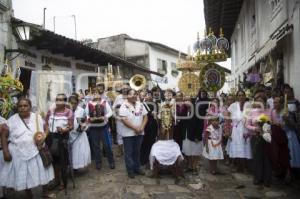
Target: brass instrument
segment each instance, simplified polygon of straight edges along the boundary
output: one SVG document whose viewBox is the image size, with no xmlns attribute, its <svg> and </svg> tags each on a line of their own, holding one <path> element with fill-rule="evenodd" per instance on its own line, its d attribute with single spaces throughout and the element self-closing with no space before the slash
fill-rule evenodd
<svg viewBox="0 0 300 199">
<path fill-rule="evenodd" d="M 137 74 L 132 77 L 131 78 L 129 81 L 130 87 L 135 90 L 138 91 L 139 91 L 145 88 L 146 86 L 146 79 L 143 75 Z"/>
</svg>

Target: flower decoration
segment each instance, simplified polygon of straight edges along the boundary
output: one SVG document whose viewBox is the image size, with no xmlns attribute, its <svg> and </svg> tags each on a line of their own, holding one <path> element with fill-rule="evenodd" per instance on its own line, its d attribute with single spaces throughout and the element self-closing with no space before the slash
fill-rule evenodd
<svg viewBox="0 0 300 199">
<path fill-rule="evenodd" d="M 259 124 L 262 128 L 262 133 L 261 135 L 264 140 L 269 143 L 271 143 L 271 137 L 272 139 L 271 132 L 271 127 L 270 123 L 271 121 L 269 116 L 265 114 L 261 114 L 258 118 L 257 120 Z"/>
<path fill-rule="evenodd" d="M 258 122 L 262 123 L 266 123 L 270 122 L 270 120 L 269 116 L 268 116 L 264 114 L 260 115 L 258 118 Z"/>
</svg>

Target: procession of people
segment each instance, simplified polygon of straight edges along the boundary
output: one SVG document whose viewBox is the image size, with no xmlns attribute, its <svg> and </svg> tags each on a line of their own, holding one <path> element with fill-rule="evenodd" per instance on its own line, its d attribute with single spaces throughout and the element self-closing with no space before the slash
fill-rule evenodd
<svg viewBox="0 0 300 199">
<path fill-rule="evenodd" d="M 213 176 L 223 173 L 217 165 L 223 162 L 230 167 L 236 168 L 236 172 L 250 172 L 253 176 L 253 184 L 268 187 L 272 185 L 272 178 L 278 178 L 288 184 L 299 176 L 300 162 L 300 117 L 300 102 L 294 97 L 293 90 L 289 85 L 273 89 L 271 96 L 266 96 L 265 91 L 270 89 L 262 86 L 249 97 L 242 89 L 235 93 L 215 95 L 210 97 L 205 90 L 200 89 L 196 97 L 184 95 L 182 91 L 176 91 L 169 89 L 164 91 L 155 86 L 152 90 L 142 89 L 137 91 L 128 84 L 124 84 L 115 99 L 111 99 L 105 94 L 106 85 L 102 84 L 86 92 L 73 93 L 70 97 L 62 93 L 56 96 L 55 105 L 51 107 L 43 119 L 38 113 L 32 112 L 31 99 L 20 97 L 16 106 L 16 112 L 6 119 L 1 117 L 0 179 L 1 192 L 11 188 L 17 191 L 25 191 L 29 199 L 33 197 L 31 189 L 38 186 L 43 186 L 43 196 L 47 198 L 55 197 L 51 190 L 66 190 L 68 186 L 68 177 L 73 171 L 84 170 L 88 172 L 88 168 L 95 168 L 101 172 L 102 166 L 102 153 L 107 157 L 110 169 L 115 169 L 115 156 L 114 151 L 118 153 L 118 157 L 123 156 L 128 177 L 133 179 L 139 175 L 145 175 L 145 170 L 151 170 L 149 177 L 157 178 L 164 169 L 171 171 L 177 182 L 183 179 L 185 174 L 190 172 L 194 175 L 198 175 L 202 158 L 209 160 L 209 170 Z M 109 122 L 110 118 L 116 122 Z M 116 132 L 111 131 L 116 128 Z"/>
</svg>

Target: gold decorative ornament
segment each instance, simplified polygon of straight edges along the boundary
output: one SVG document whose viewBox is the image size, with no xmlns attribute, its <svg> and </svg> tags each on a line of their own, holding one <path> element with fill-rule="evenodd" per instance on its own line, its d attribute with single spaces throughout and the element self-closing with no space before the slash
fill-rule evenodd
<svg viewBox="0 0 300 199">
<path fill-rule="evenodd" d="M 170 134 L 172 130 L 173 121 L 174 105 L 169 102 L 162 104 L 160 110 L 160 119 L 161 129 L 160 134 L 165 138 L 163 139 L 168 139 L 170 138 Z"/>
<path fill-rule="evenodd" d="M 206 91 L 211 92 L 216 92 L 221 89 L 224 85 L 225 81 L 225 71 L 218 65 L 214 63 L 209 63 L 200 71 L 199 78 L 202 89 L 203 87 Z"/>
<path fill-rule="evenodd" d="M 178 85 L 179 89 L 184 93 L 184 95 L 193 97 L 197 95 L 198 91 L 200 88 L 200 83 L 199 78 L 196 74 L 189 72 L 185 73 L 184 73 L 180 79 Z"/>
<path fill-rule="evenodd" d="M 111 64 L 108 64 L 107 69 L 105 69 L 105 73 L 103 78 L 101 78 L 100 71 L 100 67 L 98 67 L 97 81 L 95 85 L 104 84 L 106 88 L 112 88 L 113 90 L 117 88 L 122 86 L 123 85 L 123 81 L 121 76 L 120 73 L 119 66 L 117 66 L 117 73 L 116 78 L 113 71 L 113 68 Z"/>
<path fill-rule="evenodd" d="M 229 49 L 229 43 L 227 39 L 224 36 L 222 28 L 220 30 L 220 34 L 219 38 L 216 37 L 210 27 L 209 32 L 207 36 L 205 32 L 205 37 L 204 39 L 200 41 L 198 36 L 198 40 L 194 46 L 194 49 L 196 53 L 195 58 L 194 58 L 196 63 L 209 63 L 226 61 L 228 57 L 227 52 Z"/>
</svg>

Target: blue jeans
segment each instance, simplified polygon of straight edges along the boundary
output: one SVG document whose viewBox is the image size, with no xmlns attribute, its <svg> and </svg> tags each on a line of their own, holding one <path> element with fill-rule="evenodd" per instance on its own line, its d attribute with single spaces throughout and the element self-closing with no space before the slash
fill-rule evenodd
<svg viewBox="0 0 300 199">
<path fill-rule="evenodd" d="M 140 169 L 140 150 L 143 138 L 143 135 L 136 135 L 138 136 L 123 137 L 124 155 L 127 172 L 129 174 L 133 174 L 134 172 L 138 172 Z"/>
<path fill-rule="evenodd" d="M 89 139 L 90 144 L 94 157 L 96 165 L 97 166 L 101 166 L 101 152 L 100 141 L 102 140 L 103 145 L 105 152 L 106 152 L 108 161 L 110 165 L 114 164 L 114 161 L 112 149 L 109 138 L 110 134 L 109 136 L 108 126 L 106 125 L 102 127 L 92 127 L 88 129 Z"/>
</svg>

